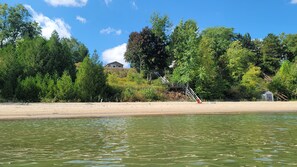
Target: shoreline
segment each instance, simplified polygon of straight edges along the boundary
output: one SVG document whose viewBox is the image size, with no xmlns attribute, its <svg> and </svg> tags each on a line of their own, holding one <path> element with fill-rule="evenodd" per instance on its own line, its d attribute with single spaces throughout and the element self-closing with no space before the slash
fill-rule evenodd
<svg viewBox="0 0 297 167">
<path fill-rule="evenodd" d="M 114 103 L 110 102 L 102 103 L 0 103 L 0 120 L 9 120 L 32 119 L 41 119 L 64 118 L 92 118 L 109 117 L 132 116 L 145 116 L 168 115 L 181 115 L 212 114 L 229 114 L 252 113 L 274 113 L 297 112 L 297 100 L 292 102 L 205 102 L 201 104 L 197 104 L 196 102 L 130 102 Z"/>
</svg>

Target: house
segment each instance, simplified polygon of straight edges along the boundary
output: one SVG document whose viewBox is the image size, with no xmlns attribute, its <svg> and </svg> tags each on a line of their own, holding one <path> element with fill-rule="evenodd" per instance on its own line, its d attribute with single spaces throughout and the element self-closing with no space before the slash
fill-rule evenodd
<svg viewBox="0 0 297 167">
<path fill-rule="evenodd" d="M 109 63 L 105 65 L 105 67 L 114 68 L 123 68 L 123 64 L 120 63 L 116 61 Z"/>
<path fill-rule="evenodd" d="M 267 91 L 263 94 L 262 95 L 262 99 L 265 101 L 274 101 L 274 97 L 272 92 L 268 91 Z"/>
</svg>

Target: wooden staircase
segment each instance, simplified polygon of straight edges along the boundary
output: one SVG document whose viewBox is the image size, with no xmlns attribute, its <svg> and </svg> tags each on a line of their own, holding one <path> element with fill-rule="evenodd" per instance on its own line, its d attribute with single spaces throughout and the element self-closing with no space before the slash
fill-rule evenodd
<svg viewBox="0 0 297 167">
<path fill-rule="evenodd" d="M 183 85 L 185 84 L 180 84 L 170 83 L 170 82 L 165 76 L 161 76 L 158 72 L 155 72 L 155 75 L 157 75 L 161 81 L 163 85 L 164 84 L 165 84 L 172 88 L 182 88 L 185 92 L 186 95 L 191 99 L 195 101 L 199 104 L 203 103 L 202 102 L 201 100 L 193 90 L 193 89 L 188 86 Z"/>
<path fill-rule="evenodd" d="M 274 94 L 276 97 L 278 101 L 288 101 L 288 97 L 284 94 L 278 92 Z"/>
<path fill-rule="evenodd" d="M 288 101 L 288 97 L 284 94 L 280 92 L 277 92 L 273 94 L 276 96 L 276 97 L 278 101 Z M 268 82 L 268 83 L 272 82 L 272 78 L 266 74 L 264 73 L 262 73 L 264 77 L 264 80 Z"/>
</svg>

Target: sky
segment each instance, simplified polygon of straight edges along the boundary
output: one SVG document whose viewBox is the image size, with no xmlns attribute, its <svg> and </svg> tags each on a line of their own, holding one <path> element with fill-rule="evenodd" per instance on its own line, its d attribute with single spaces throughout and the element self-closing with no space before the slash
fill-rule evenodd
<svg viewBox="0 0 297 167">
<path fill-rule="evenodd" d="M 126 47 L 130 33 L 135 31 L 139 32 L 146 26 L 151 26 L 150 21 L 150 17 L 154 12 L 163 15 L 168 15 L 173 25 L 177 25 L 182 20 L 186 20 L 191 19 L 196 21 L 200 32 L 207 28 L 221 26 L 233 28 L 235 33 L 250 33 L 253 38 L 263 39 L 269 33 L 273 33 L 277 35 L 281 33 L 297 33 L 297 23 L 296 19 L 297 13 L 297 0 L 158 0 L 68 0 L 1 0 L 1 3 L 6 3 L 12 6 L 19 4 L 23 4 L 29 11 L 32 16 L 32 19 L 39 23 L 42 28 L 42 35 L 48 39 L 54 29 L 59 33 L 60 37 L 64 37 L 68 38 L 72 37 L 85 44 L 88 48 L 91 54 L 96 50 L 100 57 L 100 60 L 105 64 L 115 61 L 123 63 L 125 67 L 129 66 L 124 60 L 123 56 L 126 50 Z"/>
</svg>

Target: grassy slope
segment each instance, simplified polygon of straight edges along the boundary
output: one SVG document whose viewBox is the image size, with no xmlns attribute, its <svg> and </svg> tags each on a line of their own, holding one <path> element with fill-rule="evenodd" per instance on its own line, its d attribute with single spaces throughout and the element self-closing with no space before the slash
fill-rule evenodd
<svg viewBox="0 0 297 167">
<path fill-rule="evenodd" d="M 162 84 L 158 78 L 153 80 L 149 83 L 140 73 L 137 73 L 135 69 L 116 69 L 106 68 L 105 71 L 108 75 L 108 85 L 116 91 L 117 95 L 117 101 L 169 101 L 188 100 L 182 93 L 168 92 L 167 86 Z"/>
</svg>

